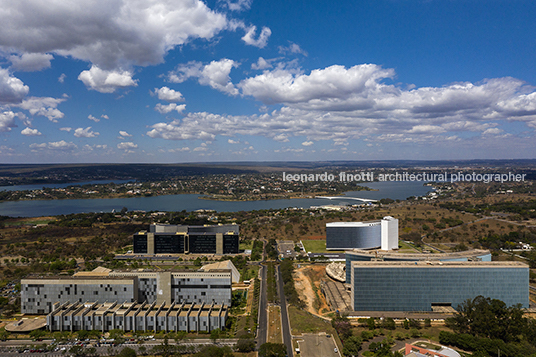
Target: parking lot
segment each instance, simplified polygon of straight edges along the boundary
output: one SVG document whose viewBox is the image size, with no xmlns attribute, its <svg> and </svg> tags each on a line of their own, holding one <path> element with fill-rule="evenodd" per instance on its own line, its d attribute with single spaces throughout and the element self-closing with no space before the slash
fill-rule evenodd
<svg viewBox="0 0 536 357">
<path fill-rule="evenodd" d="M 300 350 L 300 356 L 317 357 L 328 357 L 333 356 L 337 357 L 341 356 L 338 350 L 335 342 L 332 336 L 323 333 L 321 334 L 305 334 L 298 338 L 298 343 Z"/>
<path fill-rule="evenodd" d="M 295 258 L 297 254 L 294 249 L 296 244 L 292 241 L 279 241 L 277 244 L 277 248 L 280 255 L 284 258 Z"/>
</svg>

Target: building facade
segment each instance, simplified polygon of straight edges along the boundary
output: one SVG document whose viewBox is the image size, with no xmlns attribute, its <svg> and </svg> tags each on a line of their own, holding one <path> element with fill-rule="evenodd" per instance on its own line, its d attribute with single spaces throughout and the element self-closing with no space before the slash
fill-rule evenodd
<svg viewBox="0 0 536 357">
<path fill-rule="evenodd" d="M 228 313 L 228 306 L 215 304 L 173 303 L 169 304 L 145 303 L 127 303 L 109 302 L 100 304 L 95 302 L 87 303 L 71 303 L 55 304 L 52 312 L 47 315 L 47 328 L 51 331 L 63 331 L 96 330 L 104 332 L 116 329 L 127 331 L 152 331 L 156 332 L 163 331 L 209 332 L 215 329 L 224 330 Z"/>
<path fill-rule="evenodd" d="M 107 276 L 92 277 L 88 276 L 78 277 L 21 279 L 21 312 L 29 314 L 47 314 L 52 311 L 54 303 L 94 302 L 101 303 L 112 301 L 135 303 L 179 304 L 183 303 L 231 305 L 232 286 L 232 274 L 230 270 L 212 270 L 204 272 L 140 272 L 136 271 L 122 272 L 109 272 Z"/>
<path fill-rule="evenodd" d="M 239 226 L 235 224 L 198 226 L 167 225 L 151 224 L 149 232 L 144 231 L 134 234 L 133 239 L 133 251 L 137 254 L 236 254 L 239 252 Z"/>
<path fill-rule="evenodd" d="M 138 282 L 136 278 L 132 277 L 103 277 L 87 278 L 65 277 L 21 279 L 21 313 L 26 314 L 47 314 L 52 311 L 54 303 L 58 302 L 62 303 L 71 302 L 99 301 L 103 302 L 108 301 L 138 302 Z"/>
<path fill-rule="evenodd" d="M 479 250 L 476 249 L 459 252 L 445 253 L 400 253 L 393 251 L 354 250 L 345 252 L 345 263 L 346 283 L 351 284 L 351 263 L 354 261 L 370 261 L 374 260 L 389 261 L 431 261 L 429 262 L 440 261 L 445 262 L 449 261 L 453 262 L 478 261 L 491 262 L 491 252 L 488 250 Z"/>
<path fill-rule="evenodd" d="M 386 250 L 398 249 L 398 220 L 389 216 L 385 216 L 382 220 L 363 222 L 335 222 L 326 224 L 326 250 L 332 250 L 370 249 L 379 248 Z"/>
<path fill-rule="evenodd" d="M 355 311 L 432 311 L 434 306 L 451 307 L 455 308 L 468 299 L 473 299 L 480 295 L 505 302 L 507 306 L 520 304 L 527 309 L 529 305 L 529 267 L 523 263 L 517 262 L 396 262 L 377 261 L 363 262 L 353 261 L 351 265 L 351 305 Z"/>
</svg>

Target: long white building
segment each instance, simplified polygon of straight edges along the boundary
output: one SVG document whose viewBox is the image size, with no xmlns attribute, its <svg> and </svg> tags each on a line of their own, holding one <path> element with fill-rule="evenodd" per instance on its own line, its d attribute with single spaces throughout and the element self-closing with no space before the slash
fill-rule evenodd
<svg viewBox="0 0 536 357">
<path fill-rule="evenodd" d="M 179 304 L 183 303 L 231 305 L 232 283 L 232 269 L 212 269 L 207 271 L 187 272 L 178 272 L 108 271 L 90 272 L 86 272 L 82 275 L 67 277 L 28 278 L 21 280 L 21 312 L 31 314 L 49 314 L 53 309 L 55 303 L 93 302 L 102 303 L 113 301 L 134 303 Z"/>
</svg>

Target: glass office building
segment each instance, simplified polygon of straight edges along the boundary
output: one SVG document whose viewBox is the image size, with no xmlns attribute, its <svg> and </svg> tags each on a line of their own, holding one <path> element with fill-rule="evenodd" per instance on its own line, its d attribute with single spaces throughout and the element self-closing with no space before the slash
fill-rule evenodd
<svg viewBox="0 0 536 357">
<path fill-rule="evenodd" d="M 517 262 L 396 262 L 377 261 L 365 262 L 353 261 L 351 265 L 351 303 L 354 311 L 431 311 L 434 306 L 450 306 L 455 308 L 468 299 L 473 299 L 480 295 L 505 302 L 507 306 L 518 304 L 527 309 L 529 305 L 529 267 L 523 263 Z"/>
<path fill-rule="evenodd" d="M 326 250 L 332 250 L 367 249 L 380 248 L 386 250 L 398 249 L 398 220 L 389 216 L 387 216 L 382 219 L 377 221 L 359 222 L 334 222 L 326 224 Z"/>
<path fill-rule="evenodd" d="M 486 261 L 491 262 L 491 252 L 488 250 L 482 250 L 476 249 L 459 252 L 441 253 L 401 253 L 394 251 L 360 250 L 345 251 L 345 261 L 346 283 L 351 284 L 351 263 L 354 261 L 370 261 L 374 260 L 391 261 L 443 261 L 441 262 L 450 261 L 458 262 L 471 261 Z"/>
<path fill-rule="evenodd" d="M 239 251 L 239 226 L 235 224 L 198 226 L 166 225 L 162 225 L 152 224 L 148 233 L 146 230 L 133 235 L 133 249 L 135 254 L 181 254 L 185 253 L 200 254 L 237 254 Z"/>
<path fill-rule="evenodd" d="M 326 223 L 326 250 L 341 250 L 358 248 L 361 249 L 366 249 L 379 248 L 381 245 L 381 221 L 377 221 L 373 222 L 342 222 Z"/>
</svg>

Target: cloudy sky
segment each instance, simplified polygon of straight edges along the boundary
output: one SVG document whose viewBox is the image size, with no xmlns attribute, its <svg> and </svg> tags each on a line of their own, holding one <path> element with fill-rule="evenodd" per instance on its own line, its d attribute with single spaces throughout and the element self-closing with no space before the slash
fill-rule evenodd
<svg viewBox="0 0 536 357">
<path fill-rule="evenodd" d="M 0 0 L 0 163 L 135 162 L 160 163 L 214 161 L 536 158 L 536 1 L 529 0 L 347 0 L 340 1 L 292 0 L 84 0 Z"/>
</svg>

